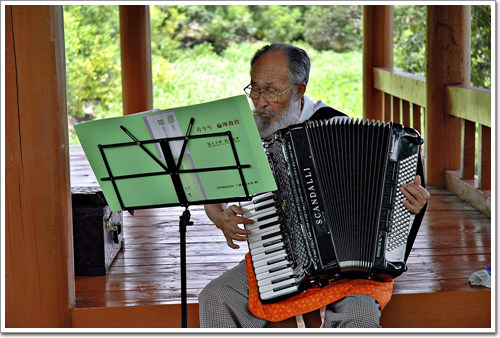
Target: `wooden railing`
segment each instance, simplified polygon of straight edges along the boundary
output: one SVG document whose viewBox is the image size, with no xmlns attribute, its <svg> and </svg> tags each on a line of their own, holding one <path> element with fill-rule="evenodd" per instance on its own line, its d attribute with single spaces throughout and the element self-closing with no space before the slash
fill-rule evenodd
<svg viewBox="0 0 500 338">
<path fill-rule="evenodd" d="M 461 141 L 461 167 L 459 171 L 448 171 L 446 175 L 452 175 L 462 182 L 481 192 L 489 197 L 491 186 L 491 94 L 490 90 L 467 86 L 446 86 L 445 90 L 446 100 L 446 114 L 462 119 Z M 425 136 L 426 84 L 425 77 L 415 75 L 387 68 L 374 68 L 374 87 L 383 94 L 382 107 L 384 121 L 394 121 L 417 129 L 421 134 Z M 433 140 L 426 140 L 427 144 Z M 478 209 L 485 209 L 481 205 Z"/>
<path fill-rule="evenodd" d="M 409 126 L 417 130 L 423 135 L 423 128 L 422 130 L 423 119 L 426 102 L 426 98 L 425 77 L 418 76 L 388 68 L 374 68 L 374 87 L 383 93 L 382 108 L 384 121 L 392 121 Z"/>
</svg>

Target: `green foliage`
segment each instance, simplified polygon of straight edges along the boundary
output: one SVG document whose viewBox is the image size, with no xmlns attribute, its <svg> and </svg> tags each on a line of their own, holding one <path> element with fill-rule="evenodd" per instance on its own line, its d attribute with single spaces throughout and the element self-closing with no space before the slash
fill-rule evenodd
<svg viewBox="0 0 500 338">
<path fill-rule="evenodd" d="M 80 6 L 70 5 L 64 7 L 64 16 L 65 34 L 68 113 L 76 118 L 87 118 L 99 116 L 110 109 L 115 107 L 121 103 L 121 83 L 118 15 L 117 6 Z"/>
<path fill-rule="evenodd" d="M 472 5 L 471 10 L 471 84 L 478 87 L 491 88 L 491 5 Z"/>
<path fill-rule="evenodd" d="M 289 5 L 291 6 L 273 5 L 256 5 L 254 6 L 249 6 L 252 14 L 252 18 L 255 25 L 255 34 L 252 36 L 257 40 L 279 42 L 283 42 L 285 43 L 295 41 L 302 39 L 302 34 L 304 27 L 304 23 L 302 19 L 305 6 Z"/>
<path fill-rule="evenodd" d="M 425 6 L 419 5 L 398 5 L 394 7 L 394 49 L 393 54 L 394 68 L 417 75 L 425 76 L 426 66 L 425 54 L 426 52 L 426 11 Z"/>
<path fill-rule="evenodd" d="M 362 43 L 362 37 L 361 32 L 362 28 L 361 11 L 361 6 L 357 5 L 339 5 L 335 6 L 316 5 L 312 6 L 307 6 L 304 15 L 304 41 L 308 42 L 314 48 L 320 50 L 333 50 L 339 52 L 354 50 L 360 50 Z"/>
<path fill-rule="evenodd" d="M 194 104 L 242 94 L 242 88 L 249 83 L 249 61 L 254 52 L 265 44 L 273 42 L 293 43 L 307 50 L 312 60 L 310 79 L 306 94 L 314 101 L 320 100 L 354 117 L 362 117 L 362 7 L 357 5 L 150 5 L 154 108 L 166 108 Z M 87 119 L 117 116 L 122 113 L 118 6 L 88 5 L 64 5 L 68 111 L 71 124 Z M 403 71 L 425 76 L 426 27 L 425 5 L 394 5 L 394 67 Z M 489 88 L 491 84 L 491 5 L 472 5 L 471 50 L 472 70 L 471 81 L 473 85 Z M 74 136 L 70 133 L 71 142 L 78 142 Z"/>
<path fill-rule="evenodd" d="M 425 62 L 426 42 L 426 11 L 425 6 L 413 5 L 398 5 L 394 7 L 394 67 L 407 72 L 419 75 L 425 76 L 426 66 Z M 487 5 L 471 5 L 471 85 L 479 87 L 491 88 L 491 6 Z"/>
</svg>

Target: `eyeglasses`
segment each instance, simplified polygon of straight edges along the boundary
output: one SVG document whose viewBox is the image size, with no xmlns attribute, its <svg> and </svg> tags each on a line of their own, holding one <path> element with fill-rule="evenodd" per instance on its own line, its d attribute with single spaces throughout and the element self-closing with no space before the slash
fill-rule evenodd
<svg viewBox="0 0 500 338">
<path fill-rule="evenodd" d="M 261 95 L 265 96 L 263 97 L 270 102 L 275 103 L 279 100 L 280 96 L 282 95 L 288 90 L 294 86 L 292 85 L 290 86 L 281 92 L 277 92 L 273 90 L 261 90 L 257 88 L 252 87 L 250 83 L 248 86 L 247 86 L 243 89 L 245 93 L 249 98 L 257 100 Z"/>
</svg>

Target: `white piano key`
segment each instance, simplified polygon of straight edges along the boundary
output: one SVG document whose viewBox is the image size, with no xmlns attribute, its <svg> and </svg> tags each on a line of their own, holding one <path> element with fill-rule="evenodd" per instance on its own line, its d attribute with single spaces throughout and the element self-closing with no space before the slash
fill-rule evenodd
<svg viewBox="0 0 500 338">
<path fill-rule="evenodd" d="M 275 195 L 276 194 L 272 192 L 269 192 L 261 194 L 257 195 L 254 195 L 251 201 L 243 201 L 239 202 L 241 206 L 242 205 L 245 206 L 251 204 L 255 204 L 257 203 L 255 202 L 268 197 L 274 197 Z"/>
<path fill-rule="evenodd" d="M 263 280 L 277 276 L 281 276 L 281 275 L 286 273 L 291 274 L 293 274 L 293 269 L 289 267 L 286 267 L 284 263 L 283 265 L 283 268 L 280 269 L 272 272 L 267 271 L 260 274 L 257 274 L 256 277 L 257 281 Z"/>
<path fill-rule="evenodd" d="M 274 283 L 264 285 L 260 287 L 259 288 L 259 292 L 262 294 L 269 292 L 274 292 L 274 289 L 287 285 L 294 283 L 295 283 L 295 279 L 291 278 L 277 283 L 272 284 Z"/>
<path fill-rule="evenodd" d="M 257 229 L 252 230 L 252 234 L 248 235 L 247 237 L 248 243 L 254 243 L 254 242 L 262 240 L 263 237 L 268 236 L 274 233 L 281 233 L 280 227 L 278 226 L 270 226 L 270 227 L 262 229 L 257 228 Z"/>
<path fill-rule="evenodd" d="M 247 240 L 249 244 L 250 244 L 266 240 L 266 236 L 270 236 L 274 237 L 280 235 L 281 235 L 280 228 L 278 227 L 270 227 L 263 230 L 252 232 L 252 234 L 247 236 Z"/>
<path fill-rule="evenodd" d="M 275 244 L 278 243 L 282 244 L 283 243 L 283 239 L 281 235 L 282 234 L 279 234 L 277 235 L 265 240 L 256 242 L 249 244 L 249 247 L 252 253 L 255 249 L 262 247 L 265 248 L 267 247 Z"/>
<path fill-rule="evenodd" d="M 275 258 L 279 255 L 284 253 L 286 254 L 284 247 L 282 247 L 270 253 L 262 253 L 255 255 L 252 252 L 252 258 L 253 264 L 257 264 L 257 262 L 264 261 Z"/>
<path fill-rule="evenodd" d="M 270 284 L 280 282 L 283 280 L 288 280 L 289 282 L 290 283 L 295 281 L 295 276 L 294 278 L 293 271 L 291 274 L 289 270 L 284 271 L 284 270 L 279 273 L 272 274 L 269 278 L 261 279 L 257 281 L 259 287 L 261 286 L 265 286 Z"/>
<path fill-rule="evenodd" d="M 280 258 L 286 258 L 283 260 L 281 260 L 273 264 L 267 264 L 262 266 L 256 267 L 254 265 L 254 270 L 257 275 L 267 272 L 280 266 L 289 265 L 289 263 L 285 256 Z"/>
<path fill-rule="evenodd" d="M 274 199 L 270 198 L 270 199 L 257 204 L 251 204 L 244 206 L 240 206 L 244 213 L 251 212 L 249 211 L 255 210 L 259 208 L 261 209 L 264 208 L 272 207 L 276 209 L 276 201 L 275 203 Z"/>
<path fill-rule="evenodd" d="M 261 230 L 263 230 L 267 227 L 265 226 L 278 221 L 279 221 L 279 217 L 277 216 L 270 218 L 263 221 L 254 222 L 253 224 L 245 224 L 245 229 L 250 230 L 250 231 L 259 230 L 258 228 L 264 228 Z"/>
<path fill-rule="evenodd" d="M 280 241 L 280 242 L 271 245 L 265 246 L 260 246 L 253 249 L 252 250 L 252 254 L 253 254 L 257 255 L 261 253 L 270 252 L 274 249 L 279 249 L 283 247 L 283 242 Z"/>
<path fill-rule="evenodd" d="M 261 294 L 260 295 L 261 299 L 265 301 L 266 300 L 270 300 L 277 297 L 282 296 L 287 294 L 296 292 L 298 290 L 298 286 L 296 285 L 291 285 L 290 287 L 282 289 L 278 291 L 271 291 Z"/>
<path fill-rule="evenodd" d="M 250 210 L 244 213 L 243 212 L 243 217 L 258 221 L 258 219 L 268 215 L 275 214 L 277 214 L 277 209 L 273 206 L 262 210 Z"/>
<path fill-rule="evenodd" d="M 254 269 L 260 268 L 262 266 L 266 266 L 270 265 L 269 262 L 272 262 L 276 260 L 285 258 L 286 260 L 287 254 L 285 250 L 284 250 L 277 252 L 273 257 L 269 257 L 266 259 L 261 260 L 257 261 L 253 261 L 253 265 Z"/>
</svg>

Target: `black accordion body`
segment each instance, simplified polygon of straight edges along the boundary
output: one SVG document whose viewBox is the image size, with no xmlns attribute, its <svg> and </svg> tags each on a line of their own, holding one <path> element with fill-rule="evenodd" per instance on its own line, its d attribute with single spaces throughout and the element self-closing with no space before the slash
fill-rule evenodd
<svg viewBox="0 0 500 338">
<path fill-rule="evenodd" d="M 323 286 L 342 278 L 361 278 L 388 280 L 398 276 L 406 270 L 406 259 L 417 233 L 411 224 L 410 213 L 403 204 L 404 197 L 400 190 L 401 185 L 412 182 L 417 172 L 417 166 L 421 169 L 419 150 L 423 141 L 416 130 L 394 123 L 355 120 L 347 118 L 335 118 L 328 120 L 312 121 L 294 125 L 276 132 L 273 139 L 265 147 L 279 191 L 254 196 L 252 201 L 240 203 L 245 217 L 253 219 L 256 223 L 244 226 L 253 232 L 248 238 L 249 249 L 258 284 L 261 301 L 267 303 L 292 296 L 314 285 Z"/>
</svg>

